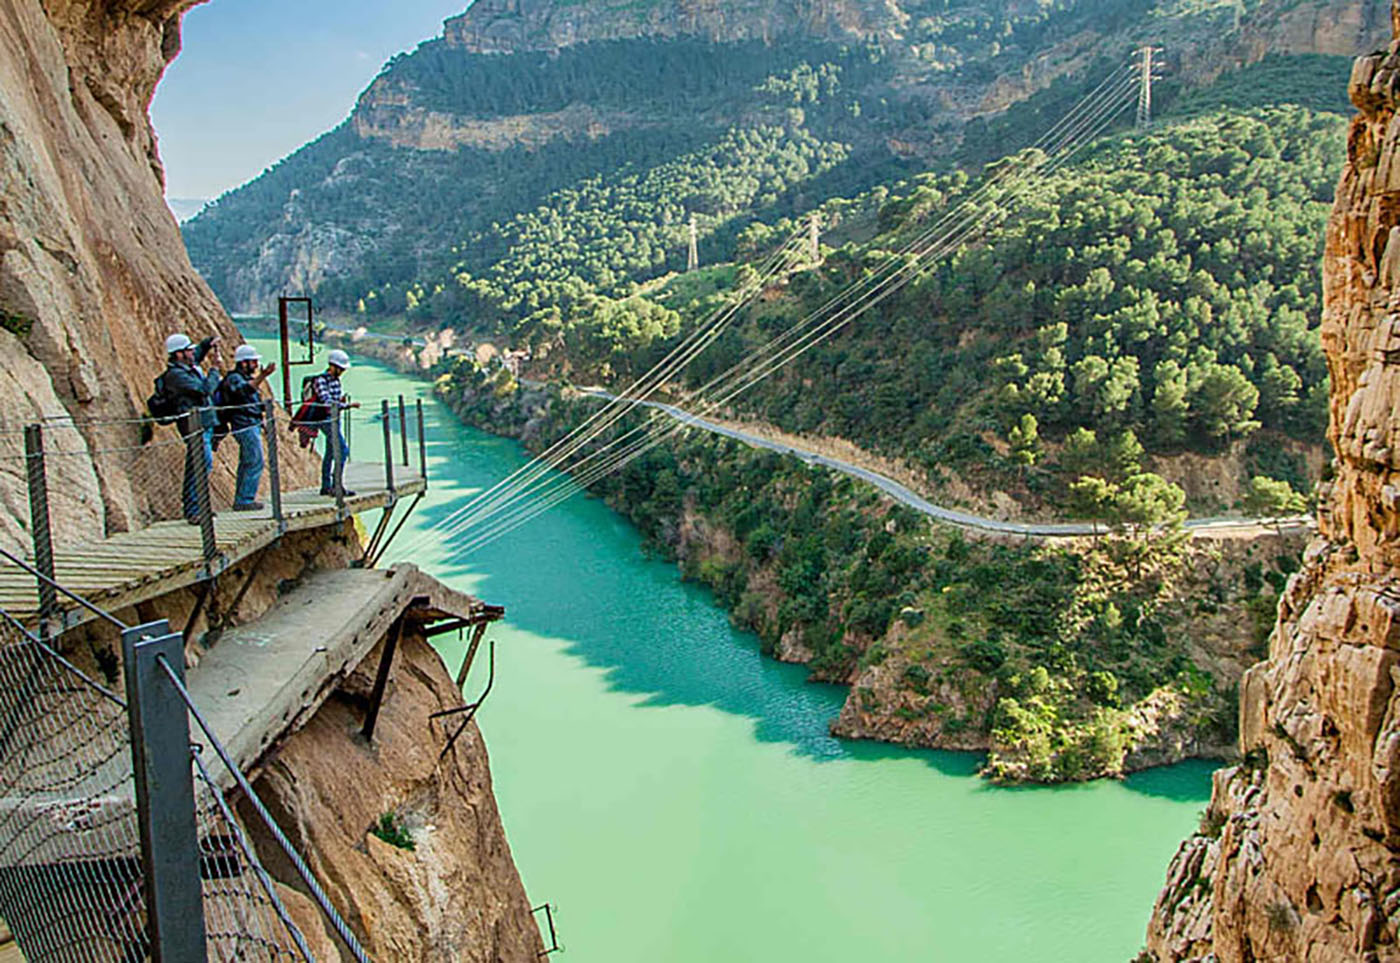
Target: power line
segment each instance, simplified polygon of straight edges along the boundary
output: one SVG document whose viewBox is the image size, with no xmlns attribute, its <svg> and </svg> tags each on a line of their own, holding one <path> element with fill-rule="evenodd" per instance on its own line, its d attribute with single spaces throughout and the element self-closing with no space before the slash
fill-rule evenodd
<svg viewBox="0 0 1400 963">
<path fill-rule="evenodd" d="M 544 487 L 552 490 L 528 493 L 517 506 L 503 505 L 494 513 L 489 512 L 474 521 L 483 522 L 493 514 L 505 516 L 487 524 L 457 554 L 468 552 L 506 533 L 581 490 L 589 484 L 624 466 L 684 427 L 678 423 L 670 431 L 654 432 L 654 417 L 649 424 L 635 428 L 571 466 L 570 470 L 577 474 L 582 466 L 606 455 L 606 459 L 576 477 L 561 475 L 547 481 Z M 1035 157 L 1023 168 L 1016 168 L 1014 181 L 1025 180 L 1044 165 L 1046 174 L 1069 159 L 1070 155 L 1105 129 L 1124 105 L 1123 98 L 1131 93 L 1132 81 L 1110 87 L 1111 77 L 1065 118 L 1080 114 L 1072 123 L 1055 125 L 1062 135 L 1058 143 L 1046 143 L 1051 150 L 1047 157 Z M 696 393 L 706 410 L 712 410 L 795 358 L 823 338 L 897 289 L 892 287 L 867 304 L 856 303 L 848 306 L 836 317 L 839 323 L 813 335 L 807 335 L 797 343 L 796 349 L 773 364 L 770 358 L 767 370 L 756 370 L 736 379 L 731 375 L 742 370 L 753 358 L 746 359 Z M 965 214 L 963 223 L 942 238 L 950 252 L 971 236 Z M 727 378 L 738 383 L 717 401 L 704 402 L 702 397 L 707 390 L 722 383 Z M 633 442 L 620 452 L 609 453 L 608 449 L 624 442 L 630 437 L 651 432 L 650 436 Z M 969 215 L 973 206 L 970 197 L 952 211 L 950 216 L 966 209 Z M 996 218 L 1005 214 L 994 207 L 984 226 L 990 226 Z M 464 531 L 470 525 L 459 525 L 445 536 L 450 538 Z M 995 185 L 985 185 L 972 196 L 977 197 Z M 917 267 L 919 257 L 902 266 L 911 269 Z M 824 308 L 840 303 L 842 296 L 837 295 Z M 913 276 L 910 269 L 898 286 Z M 900 280 L 897 274 L 885 281 Z M 800 330 L 806 321 L 790 330 Z M 899 262 L 899 258 L 892 258 L 891 263 Z"/>
<path fill-rule="evenodd" d="M 973 212 L 970 198 L 950 213 L 966 210 L 963 221 L 940 240 L 884 279 L 884 289 L 862 296 L 816 329 L 791 344 L 774 356 L 750 366 L 752 356 L 716 379 L 695 395 L 709 410 L 717 408 L 785 365 L 902 287 L 913 275 L 926 255 L 942 256 L 974 238 L 1011 213 L 994 206 L 974 222 L 967 219 Z M 487 525 L 454 554 L 466 553 L 516 528 L 605 475 L 619 469 L 685 426 L 676 423 L 670 431 L 654 431 L 655 418 L 646 426 L 635 428 L 569 467 L 574 472 L 636 434 L 649 434 L 574 478 L 566 474 L 550 480 L 542 487 L 550 490 L 521 493 L 521 505 L 500 504 L 442 535 L 449 538 L 494 515 L 504 516 Z M 1114 86 L 1112 75 L 1051 130 L 1060 134 L 1058 141 L 1042 139 L 1050 153 L 1014 170 L 1013 186 L 1038 173 L 1049 174 L 1066 162 L 1072 154 L 1107 128 L 1124 105 L 1123 98 L 1134 87 L 1131 80 Z M 722 386 L 724 393 L 719 399 L 704 401 L 705 389 Z M 996 177 L 973 197 L 996 185 Z M 840 303 L 844 292 L 823 308 Z M 1011 194 L 1005 203 L 1016 204 L 1019 199 Z M 806 321 L 791 330 L 800 329 Z"/>
</svg>

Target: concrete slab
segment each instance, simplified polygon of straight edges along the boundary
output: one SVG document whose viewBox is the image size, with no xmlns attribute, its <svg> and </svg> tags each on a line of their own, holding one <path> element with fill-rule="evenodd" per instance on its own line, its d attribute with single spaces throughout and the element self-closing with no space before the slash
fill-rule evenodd
<svg viewBox="0 0 1400 963">
<path fill-rule="evenodd" d="M 342 570 L 313 574 L 257 621 L 225 633 L 217 644 L 189 674 L 188 684 L 195 702 L 239 767 L 248 772 L 278 743 L 305 723 L 344 678 L 351 673 L 387 633 L 395 620 L 413 603 L 466 619 L 483 608 L 479 601 L 449 589 L 407 564 L 386 570 Z M 219 765 L 211 771 L 225 790 L 233 784 L 230 775 Z M 203 735 L 192 728 L 193 741 L 205 742 Z"/>
</svg>

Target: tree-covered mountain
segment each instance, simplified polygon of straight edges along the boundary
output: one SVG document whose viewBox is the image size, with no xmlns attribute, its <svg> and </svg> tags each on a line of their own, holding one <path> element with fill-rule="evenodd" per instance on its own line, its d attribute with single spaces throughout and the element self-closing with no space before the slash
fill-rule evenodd
<svg viewBox="0 0 1400 963">
<path fill-rule="evenodd" d="M 1073 485 L 1085 474 L 1119 485 L 1146 459 L 1190 494 L 1193 509 L 1208 515 L 1236 508 L 1254 475 L 1286 481 L 1299 491 L 1310 491 L 1326 421 L 1327 372 L 1314 331 L 1320 318 L 1322 233 L 1340 166 L 1345 126 L 1340 115 L 1291 104 L 1240 108 L 1241 77 L 1232 77 L 1153 129 L 1105 138 L 1073 164 L 1016 189 L 995 187 L 983 195 L 987 208 L 1012 207 L 980 240 L 909 271 L 908 283 L 723 407 L 793 434 L 847 439 L 925 474 L 927 490 L 983 507 L 990 492 L 1010 493 L 1022 514 L 1095 513 L 1103 505 L 1077 504 Z M 925 174 L 821 207 L 830 243 L 820 267 L 798 264 L 749 306 L 673 383 L 696 407 L 719 393 L 701 389 L 791 327 L 815 316 L 854 285 L 869 284 L 984 181 L 956 174 Z M 646 371 L 752 279 L 752 270 L 725 267 L 667 278 L 621 304 L 597 298 L 587 310 L 536 312 L 511 329 L 510 338 L 534 349 L 537 371 L 584 381 L 622 381 Z M 796 226 L 783 219 L 750 224 L 736 239 L 740 251 L 752 255 L 771 249 Z M 1186 454 L 1228 456 L 1228 467 L 1194 480 Z M 1343 66 L 1319 60 L 1307 64 L 1324 76 Z M 1267 76 L 1281 67 L 1268 60 L 1252 70 Z"/>
<path fill-rule="evenodd" d="M 1201 515 L 1240 507 L 1256 516 L 1298 512 L 1320 449 L 1327 373 L 1317 342 L 1322 231 L 1342 156 L 1343 121 L 1317 85 L 1293 83 L 1283 104 L 1258 94 L 1264 79 L 1345 75 L 1344 63 L 1293 58 L 1266 61 L 1195 94 L 1152 128 L 1109 135 L 1073 163 L 1018 190 L 1014 214 L 991 226 L 979 243 L 923 265 L 903 289 L 726 406 L 724 413 L 809 436 L 842 437 L 920 472 L 938 502 L 980 497 L 989 510 L 1089 516 L 1104 521 L 1105 537 L 1056 544 L 966 538 L 822 468 L 699 432 L 679 433 L 590 485 L 760 636 L 766 653 L 810 664 L 817 676 L 853 686 L 834 731 L 928 747 L 988 749 L 987 773 L 1004 780 L 1086 779 L 1219 749 L 1233 741 L 1240 673 L 1258 655 L 1301 542 L 1262 537 L 1191 541 L 1177 528 L 1189 507 Z M 980 177 L 930 173 L 822 206 L 830 242 L 819 265 L 798 259 L 737 314 L 733 326 L 671 388 L 694 391 L 874 272 L 983 183 Z M 754 282 L 744 262 L 662 278 L 623 302 L 598 297 L 582 311 L 539 311 L 510 327 L 510 340 L 534 348 L 534 373 L 625 381 L 649 367 Z M 597 399 L 558 386 L 525 387 L 508 372 L 462 355 L 442 368 L 437 391 L 465 420 L 543 449 L 598 411 Z M 773 247 L 795 224 L 752 222 L 735 240 L 746 261 Z M 640 425 L 625 419 L 611 433 L 632 440 Z M 1010 191 L 995 187 L 981 195 L 989 208 Z M 582 472 L 595 452 L 587 445 L 573 456 Z M 1220 487 L 1192 483 L 1190 465 Z M 713 393 L 688 398 L 694 410 Z"/>
<path fill-rule="evenodd" d="M 259 311 L 282 291 L 313 292 L 329 310 L 375 317 L 411 312 L 423 323 L 462 323 L 521 317 L 548 303 L 570 308 L 588 290 L 617 298 L 641 282 L 684 265 L 689 216 L 698 219 L 704 261 L 727 260 L 746 221 L 778 218 L 913 172 L 991 160 L 1019 146 L 1145 41 L 1164 43 L 1170 73 L 1161 94 L 1198 83 L 1234 62 L 1257 59 L 1262 36 L 1289 30 L 1294 49 L 1349 53 L 1379 29 L 1368 3 L 1309 0 L 995 0 L 788 0 L 718 4 L 540 0 L 478 0 L 437 38 L 389 63 L 345 123 L 220 200 L 185 227 L 192 259 L 231 309 Z"/>
</svg>

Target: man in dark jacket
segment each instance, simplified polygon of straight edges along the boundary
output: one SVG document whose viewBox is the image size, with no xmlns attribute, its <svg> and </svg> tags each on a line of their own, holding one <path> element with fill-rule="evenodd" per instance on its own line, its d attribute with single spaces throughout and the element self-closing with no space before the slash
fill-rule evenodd
<svg viewBox="0 0 1400 963">
<path fill-rule="evenodd" d="M 260 368 L 260 356 L 253 346 L 245 344 L 235 349 L 234 368 L 224 379 L 219 390 L 219 399 L 222 406 L 221 419 L 238 443 L 240 452 L 235 496 L 233 511 L 256 511 L 265 507 L 255 499 L 264 467 L 262 439 L 263 408 L 258 389 L 276 369 L 275 363 Z"/>
<path fill-rule="evenodd" d="M 175 334 L 167 338 L 165 346 L 169 364 L 162 378 L 162 387 L 180 417 L 177 423 L 181 432 L 187 439 L 197 431 L 202 437 L 202 445 L 187 447 L 183 492 L 183 514 L 191 524 L 199 524 L 200 502 L 197 484 L 198 453 L 202 447 L 205 473 L 212 467 L 212 438 L 214 422 L 212 395 L 219 382 L 217 370 L 206 374 L 201 365 L 210 354 L 216 356 L 220 338 L 208 337 L 196 345 L 185 334 Z"/>
</svg>

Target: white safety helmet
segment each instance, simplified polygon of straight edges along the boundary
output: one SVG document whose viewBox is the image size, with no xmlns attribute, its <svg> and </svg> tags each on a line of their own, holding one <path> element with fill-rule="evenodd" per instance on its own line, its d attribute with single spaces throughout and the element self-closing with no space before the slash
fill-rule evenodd
<svg viewBox="0 0 1400 963">
<path fill-rule="evenodd" d="M 351 366 L 349 355 L 345 351 L 338 349 L 334 349 L 329 352 L 327 360 L 329 364 L 337 367 L 343 370 L 348 370 Z"/>
<path fill-rule="evenodd" d="M 193 343 L 187 335 L 182 334 L 174 334 L 168 337 L 165 342 L 165 349 L 168 356 L 177 352 L 185 350 L 193 346 Z"/>
<path fill-rule="evenodd" d="M 235 350 L 234 357 L 235 364 L 247 361 L 260 361 L 261 357 L 256 348 L 251 345 L 245 344 L 240 346 Z"/>
</svg>

